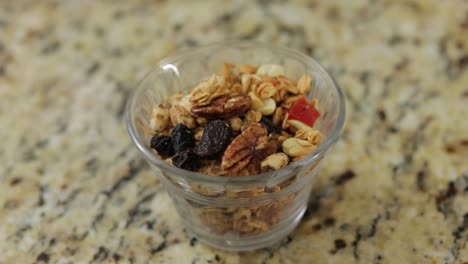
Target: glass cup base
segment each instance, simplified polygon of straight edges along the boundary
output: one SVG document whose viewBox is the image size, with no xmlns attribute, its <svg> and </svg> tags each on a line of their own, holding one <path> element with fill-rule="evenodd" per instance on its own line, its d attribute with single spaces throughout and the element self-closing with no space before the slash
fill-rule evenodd
<svg viewBox="0 0 468 264">
<path fill-rule="evenodd" d="M 218 236 L 214 236 L 211 234 L 206 232 L 195 230 L 187 223 L 184 224 L 188 232 L 195 237 L 202 243 L 214 248 L 233 252 L 250 251 L 264 248 L 272 246 L 280 242 L 288 236 L 299 224 L 306 210 L 306 207 L 300 209 L 296 215 L 289 221 L 284 222 L 288 225 L 277 226 L 273 229 L 260 235 L 250 237 L 230 238 L 223 239 Z"/>
</svg>

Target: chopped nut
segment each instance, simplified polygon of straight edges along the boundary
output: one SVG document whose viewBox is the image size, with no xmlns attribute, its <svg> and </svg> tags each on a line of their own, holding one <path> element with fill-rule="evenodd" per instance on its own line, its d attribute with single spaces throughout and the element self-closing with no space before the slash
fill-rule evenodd
<svg viewBox="0 0 468 264">
<path fill-rule="evenodd" d="M 287 129 L 291 126 L 288 123 L 289 113 L 286 113 L 283 120 L 282 121 L 281 128 L 283 129 Z"/>
<path fill-rule="evenodd" d="M 253 110 L 249 110 L 245 115 L 245 121 L 258 123 L 261 119 L 262 117 L 262 113 L 258 111 Z"/>
<path fill-rule="evenodd" d="M 208 122 L 208 119 L 206 118 L 201 117 L 197 117 L 196 119 L 196 123 L 201 126 L 205 126 Z"/>
<path fill-rule="evenodd" d="M 284 75 L 284 69 L 282 66 L 273 64 L 264 64 L 259 67 L 256 73 L 259 74 L 265 74 L 273 77 L 276 76 Z"/>
<path fill-rule="evenodd" d="M 286 96 L 288 91 L 284 88 L 280 87 L 277 87 L 275 94 L 271 97 L 276 103 L 278 103 L 284 100 Z"/>
<path fill-rule="evenodd" d="M 199 214 L 201 219 L 205 224 L 208 227 L 214 232 L 219 234 L 223 234 L 229 231 L 232 231 L 232 224 L 233 226 L 232 218 L 232 214 L 234 209 L 223 207 L 202 206 L 204 207 L 199 208 Z M 197 191 L 197 193 L 204 195 L 203 193 Z M 211 194 L 216 197 L 215 193 Z M 205 196 L 210 196 L 209 194 Z"/>
<path fill-rule="evenodd" d="M 281 152 L 270 155 L 261 162 L 261 171 L 264 172 L 274 171 L 279 169 L 287 165 L 289 160 L 288 156 L 285 154 Z"/>
<path fill-rule="evenodd" d="M 303 97 L 303 95 L 296 95 L 298 96 L 293 96 L 289 97 L 283 101 L 284 102 L 280 105 L 283 107 L 288 110 L 289 110 L 290 107 L 299 99 Z"/>
<path fill-rule="evenodd" d="M 236 132 L 240 131 L 243 123 L 242 119 L 241 119 L 238 117 L 233 117 L 229 119 L 229 122 L 232 130 Z"/>
<path fill-rule="evenodd" d="M 240 208 L 234 213 L 233 218 L 233 224 L 234 229 L 241 233 L 246 234 L 253 234 L 265 231 L 267 230 L 269 226 L 267 222 L 260 219 L 256 219 L 251 210 L 247 208 Z"/>
<path fill-rule="evenodd" d="M 263 107 L 264 104 L 262 100 L 256 96 L 253 92 L 250 92 L 249 95 L 250 99 L 251 97 L 252 103 L 251 108 L 255 110 L 260 108 Z"/>
<path fill-rule="evenodd" d="M 267 129 L 263 126 L 257 123 L 252 123 L 238 136 L 235 138 L 227 148 L 222 158 L 222 168 L 228 172 L 228 175 L 234 176 L 242 174 L 246 171 L 251 175 L 260 173 L 260 164 L 263 159 L 276 152 L 276 142 L 268 138 L 267 133 Z"/>
<path fill-rule="evenodd" d="M 272 121 L 276 126 L 280 126 L 282 123 L 284 119 L 286 114 L 287 114 L 287 109 L 286 109 L 283 107 L 277 107 L 273 115 Z"/>
<path fill-rule="evenodd" d="M 214 188 L 210 186 L 208 186 L 204 184 L 192 184 L 194 183 L 190 184 L 191 189 L 197 193 L 208 197 L 218 197 L 224 194 L 224 192 L 223 191 L 218 189 L 219 188 Z M 216 209 L 220 210 L 222 208 L 219 208 L 211 207 L 212 210 Z M 207 209 L 208 209 L 208 207 L 204 207 Z"/>
<path fill-rule="evenodd" d="M 276 93 L 277 89 L 272 83 L 268 82 L 264 82 L 259 85 L 253 88 L 253 92 L 261 99 L 271 98 L 275 93 Z"/>
<path fill-rule="evenodd" d="M 150 121 L 150 127 L 152 131 L 157 133 L 165 130 L 169 127 L 170 123 L 170 117 L 169 110 L 165 108 L 162 107 L 162 105 L 158 105 L 153 107 L 152 113 Z"/>
<path fill-rule="evenodd" d="M 296 129 L 295 130 L 312 131 L 316 130 L 315 129 L 300 121 L 298 120 L 294 120 L 290 119 L 286 122 L 292 127 Z"/>
<path fill-rule="evenodd" d="M 208 80 L 202 81 L 199 85 L 194 88 L 190 96 L 190 102 L 194 103 L 196 107 L 197 106 L 203 106 L 208 105 L 215 99 L 226 95 L 230 93 L 228 86 L 224 77 L 219 75 L 213 74 Z"/>
<path fill-rule="evenodd" d="M 282 147 L 282 143 L 287 139 L 293 137 L 290 134 L 284 131 L 283 130 L 279 136 L 278 135 L 277 141 L 280 149 Z"/>
<path fill-rule="evenodd" d="M 204 131 L 204 127 L 197 127 L 195 131 L 195 132 L 194 136 L 195 140 L 199 141 L 202 137 Z"/>
<path fill-rule="evenodd" d="M 318 101 L 315 97 L 314 99 L 312 99 L 310 103 L 311 107 L 312 107 L 318 110 Z"/>
<path fill-rule="evenodd" d="M 308 141 L 296 138 L 289 138 L 284 141 L 282 145 L 283 151 L 287 154 L 292 157 L 298 157 L 307 155 L 307 154 L 316 149 L 317 146 L 312 144 Z"/>
<path fill-rule="evenodd" d="M 175 126 L 181 123 L 185 125 L 190 128 L 195 128 L 196 126 L 195 120 L 193 116 L 183 107 L 179 105 L 173 105 L 170 109 L 170 115 L 171 121 L 174 127 Z"/>
<path fill-rule="evenodd" d="M 277 77 L 272 76 L 264 74 L 260 74 L 262 75 L 257 75 L 260 77 L 261 81 L 260 83 L 266 82 L 268 83 L 272 83 L 272 84 L 276 82 Z"/>
<path fill-rule="evenodd" d="M 297 86 L 297 90 L 298 88 L 299 93 L 304 94 L 308 93 L 309 92 L 312 79 L 311 79 L 310 75 L 305 74 L 303 75 L 302 75 L 298 81 Z"/>
<path fill-rule="evenodd" d="M 226 190 L 226 196 L 230 198 L 252 198 L 263 194 L 265 189 L 263 186 L 259 186 L 257 187 L 252 187 L 247 189 L 235 190 Z"/>
<path fill-rule="evenodd" d="M 210 164 L 201 167 L 198 172 L 201 173 L 205 174 L 212 175 L 222 176 L 226 174 L 226 173 L 221 167 L 219 164 Z"/>
<path fill-rule="evenodd" d="M 233 83 L 235 84 L 231 84 L 233 85 L 231 86 L 229 95 L 231 96 L 235 96 L 238 95 L 243 94 L 243 89 L 241 84 L 239 83 Z"/>
<path fill-rule="evenodd" d="M 263 100 L 263 106 L 257 109 L 260 113 L 264 115 L 268 115 L 272 114 L 275 110 L 276 108 L 276 104 L 274 100 L 270 98 L 268 98 Z"/>
<path fill-rule="evenodd" d="M 281 189 L 282 188 L 277 185 L 269 187 L 267 187 L 265 188 L 265 192 L 268 193 L 272 193 L 277 192 L 281 190 Z"/>
<path fill-rule="evenodd" d="M 252 74 L 243 74 L 241 78 L 242 92 L 242 93 L 246 94 L 250 92 L 252 89 L 252 87 L 255 87 L 261 80 L 261 79 L 258 75 Z"/>
<path fill-rule="evenodd" d="M 168 157 L 170 158 L 166 158 L 164 161 L 169 164 L 172 165 L 172 157 Z"/>
<path fill-rule="evenodd" d="M 297 94 L 299 92 L 296 86 L 296 83 L 293 81 L 283 76 L 281 76 L 277 78 L 278 83 L 279 83 L 278 87 L 282 89 L 284 89 L 293 94 Z"/>
<path fill-rule="evenodd" d="M 188 111 L 190 112 L 190 111 L 192 107 L 192 103 L 190 101 L 190 94 L 187 94 L 187 95 L 181 98 L 178 104 L 182 106 Z M 175 105 L 178 103 L 176 102 L 175 102 L 171 105 Z"/>
<path fill-rule="evenodd" d="M 243 95 L 239 95 L 230 98 L 226 97 L 222 97 L 215 100 L 210 104 L 206 106 L 202 106 L 194 107 L 190 110 L 193 114 L 199 117 L 212 118 L 229 118 L 244 112 L 250 108 L 251 104 L 251 100 L 249 96 Z"/>
<path fill-rule="evenodd" d="M 321 133 L 317 130 L 313 129 L 308 131 L 302 130 L 300 130 L 296 131 L 295 137 L 301 139 L 306 140 L 311 143 L 311 144 L 316 145 L 320 144 L 321 140 Z"/>
<path fill-rule="evenodd" d="M 225 80 L 232 81 L 233 77 L 234 77 L 232 71 L 235 65 L 233 64 L 228 63 L 224 63 L 223 66 L 221 74 L 224 78 Z"/>
<path fill-rule="evenodd" d="M 239 72 L 240 74 L 251 73 L 251 74 L 256 73 L 256 72 L 258 68 L 258 67 L 253 66 L 249 64 L 244 64 L 239 67 Z"/>
<path fill-rule="evenodd" d="M 182 99 L 184 96 L 182 92 L 180 91 L 178 92 L 177 92 L 173 95 L 168 98 L 167 103 L 170 105 L 174 105 L 179 104 L 179 103 Z"/>
</svg>

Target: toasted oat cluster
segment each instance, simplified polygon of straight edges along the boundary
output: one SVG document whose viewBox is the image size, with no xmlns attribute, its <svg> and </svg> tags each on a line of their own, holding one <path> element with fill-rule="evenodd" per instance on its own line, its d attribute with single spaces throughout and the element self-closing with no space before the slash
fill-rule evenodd
<svg viewBox="0 0 468 264">
<path fill-rule="evenodd" d="M 150 143 L 152 148 L 166 161 L 180 168 L 207 174 L 226 176 L 239 176 L 252 175 L 279 169 L 294 161 L 298 160 L 317 148 L 323 137 L 318 130 L 313 128 L 315 122 L 320 116 L 317 99 L 309 101 L 305 97 L 311 88 L 312 78 L 308 75 L 304 75 L 297 80 L 291 80 L 284 76 L 284 68 L 278 65 L 262 65 L 258 67 L 246 64 L 238 66 L 237 70 L 234 64 L 224 63 L 220 73 L 214 74 L 197 85 L 186 94 L 180 93 L 175 94 L 159 105 L 154 106 L 150 122 L 150 128 L 154 133 Z"/>
</svg>

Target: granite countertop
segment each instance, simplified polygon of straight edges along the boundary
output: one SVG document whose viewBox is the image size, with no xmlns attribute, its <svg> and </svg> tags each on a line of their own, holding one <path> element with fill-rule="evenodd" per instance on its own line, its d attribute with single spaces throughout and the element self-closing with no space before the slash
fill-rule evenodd
<svg viewBox="0 0 468 264">
<path fill-rule="evenodd" d="M 99 1 L 1 1 L 0 6 L 0 212 L 0 263 L 353 263 L 468 263 L 468 2 L 462 0 L 358 1 Z M 169 197 L 129 140 L 122 117 L 125 102 L 139 78 L 163 57 L 184 48 L 228 39 L 247 39 L 270 42 L 300 50 L 320 60 L 337 79 L 347 97 L 347 122 L 341 139 L 329 154 L 316 183 L 308 211 L 296 231 L 275 247 L 246 253 L 231 253 L 209 248 L 188 235 L 181 225 Z"/>
</svg>

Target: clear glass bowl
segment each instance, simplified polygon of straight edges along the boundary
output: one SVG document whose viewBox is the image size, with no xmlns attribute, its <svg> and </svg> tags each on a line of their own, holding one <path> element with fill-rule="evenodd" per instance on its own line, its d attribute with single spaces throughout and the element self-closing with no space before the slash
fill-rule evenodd
<svg viewBox="0 0 468 264">
<path fill-rule="evenodd" d="M 153 70 L 144 77 L 129 100 L 126 111 L 126 119 L 130 136 L 134 143 L 158 176 L 171 197 L 183 223 L 199 240 L 214 247 L 236 251 L 256 249 L 272 245 L 288 235 L 297 225 L 305 212 L 312 185 L 312 180 L 319 170 L 319 165 L 327 150 L 337 139 L 343 127 L 345 116 L 345 110 L 343 94 L 337 84 L 321 65 L 311 58 L 294 50 L 257 43 L 237 42 L 233 43 L 212 45 L 185 51 L 165 59 Z M 284 66 L 286 76 L 296 80 L 304 73 L 311 74 L 313 82 L 308 98 L 318 98 L 321 115 L 315 126 L 326 138 L 318 148 L 302 159 L 273 172 L 241 177 L 211 176 L 183 170 L 168 164 L 159 158 L 149 146 L 152 134 L 149 128 L 149 119 L 154 105 L 159 103 L 178 91 L 188 90 L 213 73 L 218 72 L 226 61 L 238 65 L 246 63 L 254 65 L 269 64 L 278 64 Z"/>
</svg>

